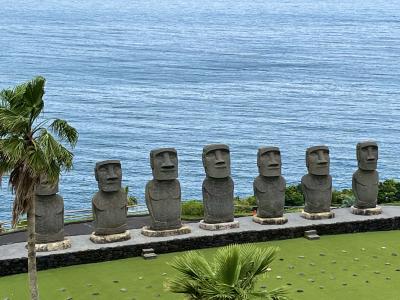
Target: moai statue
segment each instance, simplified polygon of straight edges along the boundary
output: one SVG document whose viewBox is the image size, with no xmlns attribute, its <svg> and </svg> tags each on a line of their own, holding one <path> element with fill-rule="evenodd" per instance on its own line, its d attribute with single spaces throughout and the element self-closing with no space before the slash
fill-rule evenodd
<svg viewBox="0 0 400 300">
<path fill-rule="evenodd" d="M 39 182 L 35 187 L 35 221 L 36 243 L 36 247 L 37 251 L 49 251 L 69 248 L 71 246 L 70 241 L 64 238 L 64 205 L 63 198 L 57 194 L 59 190 L 58 186 L 58 182 L 55 184 L 50 184 L 46 175 L 41 175 Z"/>
<path fill-rule="evenodd" d="M 106 243 L 126 240 L 130 239 L 130 234 L 127 228 L 127 195 L 125 191 L 121 186 L 122 176 L 121 164 L 119 160 L 107 160 L 96 163 L 95 170 L 95 177 L 98 182 L 99 191 L 94 196 L 92 200 L 92 208 L 94 220 L 94 231 L 90 238 L 95 243 Z"/>
<path fill-rule="evenodd" d="M 206 177 L 203 182 L 202 189 L 204 208 L 204 219 L 200 223 L 200 228 L 208 230 L 218 230 L 222 229 L 235 228 L 239 227 L 239 223 L 234 220 L 234 183 L 230 175 L 230 154 L 229 147 L 224 144 L 212 144 L 204 147 L 202 158 L 204 168 L 206 173 Z"/>
<path fill-rule="evenodd" d="M 150 151 L 150 162 L 152 170 L 153 179 L 146 184 L 145 194 L 146 204 L 148 208 L 151 219 L 151 226 L 145 226 L 142 230 L 142 234 L 148 236 L 166 236 L 190 233 L 190 229 L 186 226 L 182 226 L 181 219 L 181 190 L 178 178 L 178 162 L 177 151 L 173 148 L 161 148 Z"/>
<path fill-rule="evenodd" d="M 329 174 L 330 160 L 328 147 L 324 146 L 315 146 L 307 149 L 306 152 L 306 163 L 308 170 L 308 174 L 303 176 L 301 182 L 305 203 L 305 207 L 301 217 L 308 219 L 319 219 L 334 218 L 334 213 L 330 210 L 332 197 L 332 178 Z"/>
<path fill-rule="evenodd" d="M 257 160 L 257 164 L 259 172 L 259 176 L 255 178 L 253 186 L 254 188 L 254 194 L 256 198 L 258 207 L 257 211 L 257 215 L 253 217 L 253 221 L 262 224 L 283 224 L 287 222 L 287 218 L 283 216 L 284 211 L 285 195 L 286 181 L 281 175 L 281 155 L 278 147 L 263 147 L 258 149 Z"/>
<path fill-rule="evenodd" d="M 379 178 L 379 173 L 376 171 L 378 158 L 378 146 L 376 142 L 370 141 L 358 142 L 356 149 L 358 164 L 358 170 L 353 174 L 352 181 L 352 188 L 355 199 L 355 205 L 351 207 L 351 211 L 353 214 L 364 215 L 373 215 L 382 213 L 381 207 L 377 206 L 377 202 Z"/>
</svg>

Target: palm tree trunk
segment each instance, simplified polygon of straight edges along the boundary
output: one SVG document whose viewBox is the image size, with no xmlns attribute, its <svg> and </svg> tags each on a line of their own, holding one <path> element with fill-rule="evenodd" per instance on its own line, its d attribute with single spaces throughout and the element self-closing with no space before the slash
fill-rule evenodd
<svg viewBox="0 0 400 300">
<path fill-rule="evenodd" d="M 27 216 L 28 226 L 28 267 L 29 287 L 31 296 L 31 300 L 38 300 L 39 298 L 37 282 L 37 273 L 36 260 L 35 237 L 35 199 L 32 200 Z"/>
</svg>

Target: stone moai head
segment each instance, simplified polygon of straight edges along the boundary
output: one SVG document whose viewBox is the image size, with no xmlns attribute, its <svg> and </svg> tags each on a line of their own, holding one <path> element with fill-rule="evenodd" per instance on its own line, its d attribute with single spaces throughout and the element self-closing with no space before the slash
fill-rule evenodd
<svg viewBox="0 0 400 300">
<path fill-rule="evenodd" d="M 372 141 L 363 141 L 365 142 L 361 142 L 357 143 L 356 151 L 357 153 L 358 167 L 363 170 L 376 170 L 377 168 L 378 154 L 378 146 L 376 142 Z"/>
<path fill-rule="evenodd" d="M 272 177 L 279 176 L 281 175 L 281 156 L 280 151 L 278 147 L 262 147 L 258 149 L 257 160 L 257 164 L 260 176 Z"/>
<path fill-rule="evenodd" d="M 150 152 L 150 162 L 154 179 L 159 180 L 172 180 L 178 178 L 178 162 L 177 151 L 173 148 L 158 148 L 160 149 L 155 149 Z"/>
<path fill-rule="evenodd" d="M 326 146 L 315 146 L 307 148 L 306 153 L 306 163 L 308 170 L 309 173 L 313 175 L 329 175 L 330 160 L 329 153 L 329 148 Z"/>
<path fill-rule="evenodd" d="M 50 183 L 47 176 L 45 175 L 41 175 L 39 181 L 39 185 L 38 183 L 35 187 L 35 194 L 38 196 L 45 196 L 54 195 L 58 193 L 59 189 L 58 184 L 58 179 L 56 183 L 57 184 L 50 184 Z"/>
<path fill-rule="evenodd" d="M 231 172 L 230 167 L 230 154 L 229 147 L 224 144 L 212 144 L 204 147 L 202 157 L 203 165 L 207 176 L 214 178 L 224 178 L 229 177 Z"/>
<path fill-rule="evenodd" d="M 95 177 L 98 182 L 98 186 L 101 191 L 106 192 L 115 192 L 120 190 L 121 188 L 122 175 L 121 164 L 119 160 L 104 160 L 106 161 L 97 162 L 95 168 Z"/>
</svg>

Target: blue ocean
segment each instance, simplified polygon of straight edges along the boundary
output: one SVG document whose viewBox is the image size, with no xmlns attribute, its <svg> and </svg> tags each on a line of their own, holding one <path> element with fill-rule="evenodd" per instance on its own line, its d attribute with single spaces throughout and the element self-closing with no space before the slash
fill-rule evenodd
<svg viewBox="0 0 400 300">
<path fill-rule="evenodd" d="M 79 130 L 80 138 L 75 150 L 74 170 L 62 176 L 60 190 L 67 210 L 91 207 L 91 197 L 98 187 L 93 174 L 95 162 L 106 159 L 118 159 L 122 161 L 124 183 L 142 203 L 146 181 L 152 178 L 149 160 L 149 150 L 160 147 L 176 147 L 179 158 L 179 173 L 183 199 L 201 199 L 201 187 L 204 174 L 201 158 L 203 146 L 210 143 L 228 143 L 231 149 L 232 171 L 237 196 L 251 195 L 253 178 L 257 175 L 256 156 L 257 148 L 263 145 L 275 145 L 281 148 L 284 175 L 288 183 L 297 184 L 306 172 L 305 149 L 311 145 L 327 144 L 331 151 L 331 172 L 335 189 L 350 187 L 352 174 L 357 168 L 355 146 L 359 140 L 373 139 L 379 142 L 379 168 L 381 179 L 400 177 L 400 8 L 398 0 L 355 0 L 351 1 L 327 0 L 256 0 L 252 1 L 212 0 L 81 1 L 71 0 L 0 0 L 0 89 L 11 87 L 40 74 L 47 79 L 44 116 L 48 118 L 58 117 L 66 119 Z M 12 196 L 7 187 L 7 178 L 3 178 L 0 194 L 0 220 L 11 219 Z"/>
</svg>

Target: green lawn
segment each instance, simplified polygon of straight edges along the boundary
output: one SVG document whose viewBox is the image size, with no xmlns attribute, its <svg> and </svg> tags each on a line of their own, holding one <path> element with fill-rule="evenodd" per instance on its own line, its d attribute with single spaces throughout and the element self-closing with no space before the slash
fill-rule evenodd
<svg viewBox="0 0 400 300">
<path fill-rule="evenodd" d="M 397 285 L 400 281 L 400 231 L 391 231 L 329 236 L 323 236 L 317 241 L 309 241 L 302 238 L 258 244 L 263 247 L 270 245 L 279 246 L 281 250 L 267 277 L 260 278 L 258 288 L 273 287 L 289 284 L 291 299 L 370 299 L 381 300 L 400 299 Z M 167 263 L 180 252 L 161 255 L 155 260 L 146 261 L 141 258 L 134 258 L 102 263 L 76 266 L 39 272 L 39 286 L 42 300 L 72 299 L 99 299 L 114 300 L 135 299 L 139 300 L 156 299 L 168 299 L 179 300 L 185 297 L 165 292 L 164 283 L 176 273 Z M 27 282 L 27 274 L 22 274 L 0 278 L 0 299 L 28 299 Z M 200 250 L 205 255 L 212 255 L 216 249 Z"/>
</svg>

